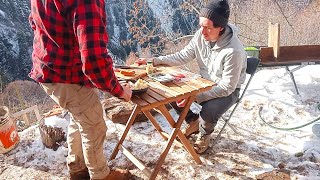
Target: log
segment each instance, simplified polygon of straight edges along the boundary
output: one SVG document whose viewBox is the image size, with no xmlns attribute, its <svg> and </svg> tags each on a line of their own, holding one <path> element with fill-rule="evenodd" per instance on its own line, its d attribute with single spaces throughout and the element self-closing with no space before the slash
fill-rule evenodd
<svg viewBox="0 0 320 180">
<path fill-rule="evenodd" d="M 40 133 L 42 142 L 45 147 L 48 148 L 52 149 L 55 151 L 58 149 L 62 142 L 66 141 L 66 135 L 62 128 L 58 127 L 53 127 L 45 125 L 45 118 L 43 118 L 40 123 L 39 126 Z"/>
</svg>

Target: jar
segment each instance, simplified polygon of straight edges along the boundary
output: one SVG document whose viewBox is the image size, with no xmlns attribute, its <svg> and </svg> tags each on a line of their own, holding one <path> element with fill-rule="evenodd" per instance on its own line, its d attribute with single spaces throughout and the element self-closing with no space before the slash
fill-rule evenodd
<svg viewBox="0 0 320 180">
<path fill-rule="evenodd" d="M 153 72 L 153 62 L 152 61 L 148 61 L 146 66 L 146 70 L 147 74 L 152 74 Z"/>
</svg>

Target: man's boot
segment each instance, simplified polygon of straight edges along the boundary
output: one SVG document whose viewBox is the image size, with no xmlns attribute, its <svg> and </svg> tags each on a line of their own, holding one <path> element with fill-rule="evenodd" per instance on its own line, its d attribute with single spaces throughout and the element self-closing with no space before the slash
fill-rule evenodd
<svg viewBox="0 0 320 180">
<path fill-rule="evenodd" d="M 194 147 L 197 153 L 200 154 L 204 153 L 208 148 L 209 146 L 210 138 L 210 134 L 204 134 L 200 132 L 201 133 L 198 133 L 197 139 L 194 145 Z"/>
<path fill-rule="evenodd" d="M 129 171 L 128 170 L 118 169 L 113 169 L 115 170 L 111 170 L 109 174 L 109 175 L 102 179 L 103 180 L 127 180 L 131 179 L 131 175 Z"/>
<path fill-rule="evenodd" d="M 84 169 L 76 172 L 70 172 L 70 180 L 90 180 L 90 176 L 87 168 Z"/>
</svg>

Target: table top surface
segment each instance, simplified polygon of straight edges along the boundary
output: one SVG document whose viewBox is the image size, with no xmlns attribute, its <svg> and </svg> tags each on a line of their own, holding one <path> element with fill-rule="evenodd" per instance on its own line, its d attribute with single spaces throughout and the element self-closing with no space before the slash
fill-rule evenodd
<svg viewBox="0 0 320 180">
<path fill-rule="evenodd" d="M 148 76 L 147 75 L 143 77 L 138 77 L 147 82 L 148 86 L 149 86 L 148 90 L 144 93 L 132 96 L 131 100 L 136 104 L 141 107 L 148 107 L 153 108 L 163 104 L 167 104 L 176 100 L 189 97 L 196 94 L 206 91 L 210 90 L 215 84 L 214 82 L 201 78 L 198 74 L 183 70 L 177 67 L 157 67 L 157 73 L 166 74 L 170 74 L 171 77 L 176 77 L 172 81 L 166 82 L 160 82 Z"/>
</svg>

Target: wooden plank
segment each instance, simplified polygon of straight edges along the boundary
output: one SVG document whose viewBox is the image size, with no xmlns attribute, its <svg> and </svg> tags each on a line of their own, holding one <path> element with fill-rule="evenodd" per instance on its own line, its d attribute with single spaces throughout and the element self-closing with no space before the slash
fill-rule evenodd
<svg viewBox="0 0 320 180">
<path fill-rule="evenodd" d="M 158 87 L 158 88 L 153 87 L 149 87 L 149 89 L 162 96 L 166 98 L 168 98 L 175 97 L 175 96 L 171 94 L 164 91 Z"/>
<path fill-rule="evenodd" d="M 189 89 L 190 90 L 181 87 L 173 83 L 171 83 L 166 86 L 171 87 L 169 88 L 175 91 L 180 93 L 181 94 L 187 93 L 191 90 Z"/>
<path fill-rule="evenodd" d="M 182 88 L 187 90 L 190 91 L 198 90 L 198 88 L 191 86 L 190 87 L 187 83 L 183 82 L 174 82 L 175 85 L 176 83 L 176 85 L 181 87 Z"/>
<path fill-rule="evenodd" d="M 273 67 L 278 66 L 276 67 L 283 66 L 294 66 L 307 65 L 311 65 L 320 64 L 320 61 L 310 61 L 306 62 L 296 61 L 288 61 L 286 62 L 264 62 L 260 63 L 260 66 L 263 67 Z"/>
<path fill-rule="evenodd" d="M 143 100 L 149 103 L 150 104 L 159 102 L 157 101 L 159 100 L 155 99 L 146 93 L 144 93 L 138 96 L 138 97 Z"/>
<path fill-rule="evenodd" d="M 149 103 L 143 100 L 136 96 L 132 96 L 131 101 L 140 106 L 140 107 L 144 106 L 148 106 L 149 104 Z"/>
<path fill-rule="evenodd" d="M 189 81 L 191 82 L 198 85 L 197 87 L 201 87 L 198 89 L 202 89 L 207 87 L 209 86 L 213 87 L 212 86 L 216 84 L 210 81 L 206 81 L 202 78 L 197 78 L 199 79 L 193 79 Z"/>
<path fill-rule="evenodd" d="M 27 127 L 31 127 L 30 126 L 31 123 L 27 114 L 32 112 L 33 110 L 36 116 L 37 121 L 40 121 L 41 120 L 41 116 L 38 109 L 37 105 L 35 105 L 33 106 L 28 108 L 24 110 L 17 112 L 12 115 L 13 118 L 17 118 L 18 117 L 23 116 L 23 118 L 25 122 Z"/>
<path fill-rule="evenodd" d="M 169 139 L 165 148 L 162 152 L 153 171 L 150 177 L 150 180 L 152 180 L 156 179 L 156 177 L 161 168 L 161 166 L 163 163 L 173 143 L 177 135 L 179 129 L 173 128 L 173 130 L 171 134 Z"/>
<path fill-rule="evenodd" d="M 23 110 L 15 113 L 11 116 L 15 118 L 23 115 L 32 111 L 35 111 L 33 110 L 37 108 L 37 106 L 35 105 L 33 106 L 28 108 L 24 110 Z"/>
<path fill-rule="evenodd" d="M 276 61 L 279 56 L 280 52 L 280 24 L 277 23 L 273 24 L 270 21 L 268 24 L 268 34 L 269 32 L 268 41 L 268 46 L 273 48 L 273 56 L 275 57 Z"/>
<path fill-rule="evenodd" d="M 110 157 L 111 160 L 115 158 L 118 153 L 118 152 L 120 149 L 120 147 L 122 144 L 131 127 L 135 120 L 137 115 L 140 111 L 139 107 L 136 104 L 135 106 L 132 113 L 129 118 L 127 122 L 126 127 L 119 141 L 113 151 Z"/>
<path fill-rule="evenodd" d="M 151 89 L 150 88 L 147 92 L 147 94 L 154 98 L 155 99 L 157 99 L 159 101 L 165 100 L 167 98 L 165 97 L 160 94 L 159 94 Z"/>
<path fill-rule="evenodd" d="M 196 82 L 195 83 L 191 81 L 189 81 L 185 83 L 187 84 L 187 85 L 195 89 L 197 89 L 198 92 L 199 90 L 200 89 L 203 87 Z"/>
<path fill-rule="evenodd" d="M 151 175 L 151 171 L 138 159 L 127 149 L 122 145 L 121 144 L 120 149 L 127 158 L 133 163 L 148 177 L 152 176 Z"/>
<path fill-rule="evenodd" d="M 151 81 L 147 83 L 149 84 L 148 85 L 154 89 L 158 89 L 158 90 L 163 92 L 163 93 L 167 95 L 167 94 L 171 96 L 171 97 L 173 96 L 177 96 L 182 94 L 171 89 L 167 86 L 160 83 L 161 82 L 155 82 Z"/>
<path fill-rule="evenodd" d="M 216 83 L 206 79 L 202 78 L 197 78 L 196 80 L 202 84 L 205 84 L 207 86 L 212 86 L 216 85 Z"/>
<path fill-rule="evenodd" d="M 273 54 L 273 49 L 270 47 L 264 47 L 260 48 L 260 54 L 259 58 L 261 59 L 261 64 L 268 63 L 273 63 L 277 62 L 288 63 L 288 64 L 296 62 L 319 62 L 320 60 L 320 45 L 302 45 L 300 46 L 284 46 L 280 47 L 280 53 L 277 61 Z"/>
</svg>

